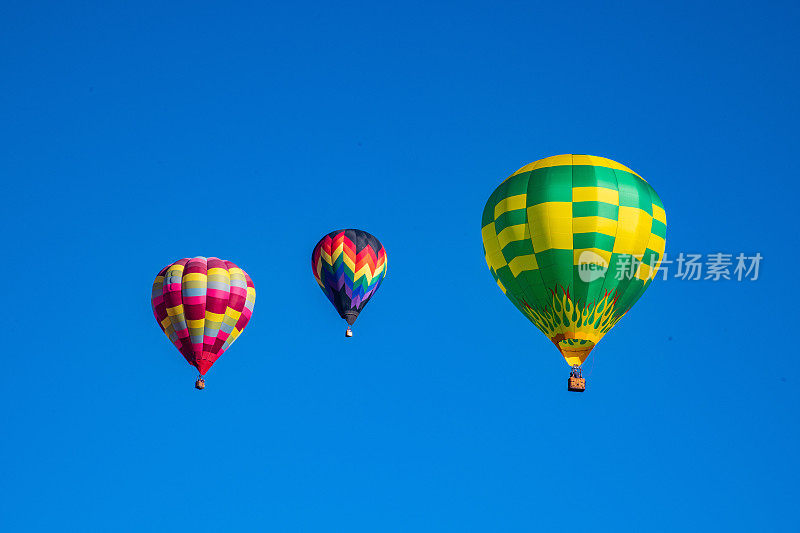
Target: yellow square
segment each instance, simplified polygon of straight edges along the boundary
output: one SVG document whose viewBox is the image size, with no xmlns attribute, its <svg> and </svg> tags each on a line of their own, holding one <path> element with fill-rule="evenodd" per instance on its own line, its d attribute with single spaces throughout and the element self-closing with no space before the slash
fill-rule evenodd
<svg viewBox="0 0 800 533">
<path fill-rule="evenodd" d="M 643 255 L 651 235 L 652 216 L 639 208 L 620 206 L 616 236 L 614 244 L 613 252 L 620 254 L 628 254 L 640 257 Z"/>
<path fill-rule="evenodd" d="M 521 195 L 516 195 L 505 198 L 496 204 L 494 214 L 495 220 L 504 213 L 513 210 L 526 208 L 526 194 L 519 194 Z"/>
<path fill-rule="evenodd" d="M 575 249 L 573 252 L 573 265 L 580 265 L 581 258 L 581 254 L 585 252 L 591 252 L 601 257 L 606 263 L 606 267 L 610 264 L 611 258 L 611 252 L 597 248 L 586 248 L 582 249 Z M 587 259 L 585 256 L 583 259 L 585 262 Z"/>
<path fill-rule="evenodd" d="M 666 224 L 666 219 L 665 210 L 658 205 L 652 204 L 653 218 L 665 224 Z"/>
<path fill-rule="evenodd" d="M 528 217 L 534 250 L 538 252 L 550 249 L 572 249 L 573 245 L 572 210 L 572 202 L 546 202 L 528 207 Z"/>
<path fill-rule="evenodd" d="M 505 247 L 508 243 L 521 240 L 528 239 L 530 235 L 527 224 L 519 224 L 517 225 L 509 226 L 503 229 L 497 236 L 498 243 L 501 249 Z"/>
<path fill-rule="evenodd" d="M 647 248 L 659 254 L 659 257 L 661 257 L 665 250 L 665 239 L 655 234 L 651 234 L 648 243 Z"/>
<path fill-rule="evenodd" d="M 617 190 L 601 187 L 573 187 L 572 192 L 572 201 L 574 202 L 593 201 L 602 202 L 615 205 L 619 205 L 619 194 Z"/>
<path fill-rule="evenodd" d="M 587 217 L 577 217 L 573 219 L 573 229 L 574 233 L 600 233 L 614 237 L 616 235 L 618 222 L 615 220 L 597 216 L 589 216 Z"/>
</svg>

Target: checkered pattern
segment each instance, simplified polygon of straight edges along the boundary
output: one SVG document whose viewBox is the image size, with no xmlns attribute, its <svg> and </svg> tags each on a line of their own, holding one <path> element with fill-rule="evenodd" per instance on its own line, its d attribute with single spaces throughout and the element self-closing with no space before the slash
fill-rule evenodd
<svg viewBox="0 0 800 533">
<path fill-rule="evenodd" d="M 352 325 L 358 315 L 380 286 L 386 274 L 387 258 L 385 250 L 377 238 L 362 230 L 347 229 L 331 232 L 319 241 L 312 252 L 312 271 L 316 280 L 341 317 Z"/>
<path fill-rule="evenodd" d="M 571 364 L 580 364 L 603 335 L 638 299 L 652 280 L 664 252 L 666 229 L 665 211 L 660 199 L 651 186 L 637 174 L 623 165 L 604 158 L 582 155 L 562 155 L 539 160 L 520 169 L 502 183 L 489 198 L 483 213 L 482 234 L 487 263 L 498 285 L 514 304 L 552 339 Z M 587 282 L 581 279 L 578 266 L 588 260 L 609 266 L 605 276 Z M 622 268 L 629 270 L 631 274 L 619 272 Z M 571 307 L 570 316 L 566 315 L 566 307 Z"/>
<path fill-rule="evenodd" d="M 237 338 L 251 318 L 255 300 L 254 284 L 247 274 L 231 262 L 215 258 L 196 257 L 182 259 L 162 269 L 157 276 L 153 284 L 151 303 L 154 315 L 162 330 L 186 359 L 191 364 L 203 375 Z"/>
</svg>

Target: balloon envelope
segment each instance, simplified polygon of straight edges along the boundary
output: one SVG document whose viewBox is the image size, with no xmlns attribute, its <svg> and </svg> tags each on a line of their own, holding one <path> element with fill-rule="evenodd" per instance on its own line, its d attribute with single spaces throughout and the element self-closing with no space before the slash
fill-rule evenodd
<svg viewBox="0 0 800 533">
<path fill-rule="evenodd" d="M 332 232 L 322 238 L 313 249 L 311 261 L 314 277 L 326 296 L 336 309 L 340 316 L 352 325 L 365 306 L 378 289 L 386 275 L 387 259 L 385 250 L 377 238 L 365 231 L 354 229 L 345 229 Z"/>
<path fill-rule="evenodd" d="M 636 173 L 621 164 L 601 157 L 568 154 L 546 158 L 524 166 L 508 178 L 492 193 L 483 211 L 482 236 L 486 261 L 499 287 L 514 305 L 553 342 L 570 365 L 582 364 L 596 344 L 636 302 L 652 281 L 665 250 L 666 218 L 662 202 L 652 187 Z"/>
<path fill-rule="evenodd" d="M 161 329 L 189 363 L 203 375 L 237 338 L 251 318 L 255 299 L 255 291 L 253 283 L 249 276 L 232 262 L 214 258 L 196 257 L 182 259 L 162 269 L 156 277 L 153 285 L 151 303 L 154 315 Z"/>
</svg>

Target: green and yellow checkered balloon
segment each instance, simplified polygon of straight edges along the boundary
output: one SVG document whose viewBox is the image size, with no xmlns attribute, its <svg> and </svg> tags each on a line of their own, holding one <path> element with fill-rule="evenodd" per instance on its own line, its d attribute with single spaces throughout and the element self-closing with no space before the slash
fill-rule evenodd
<svg viewBox="0 0 800 533">
<path fill-rule="evenodd" d="M 666 218 L 662 202 L 652 187 L 636 173 L 621 164 L 601 157 L 568 154 L 544 158 L 521 168 L 500 184 L 487 201 L 482 217 L 482 237 L 487 264 L 500 289 L 556 346 L 570 365 L 582 364 L 596 344 L 636 302 L 652 281 L 665 250 Z"/>
</svg>

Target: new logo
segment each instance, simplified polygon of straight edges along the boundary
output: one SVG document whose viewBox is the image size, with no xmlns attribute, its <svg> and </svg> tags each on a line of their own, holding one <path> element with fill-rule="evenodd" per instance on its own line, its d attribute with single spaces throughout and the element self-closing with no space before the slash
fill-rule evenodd
<svg viewBox="0 0 800 533">
<path fill-rule="evenodd" d="M 582 281 L 587 283 L 601 278 L 606 275 L 608 268 L 608 263 L 603 257 L 592 251 L 586 250 L 580 253 L 578 260 L 578 266 L 579 276 Z"/>
</svg>

